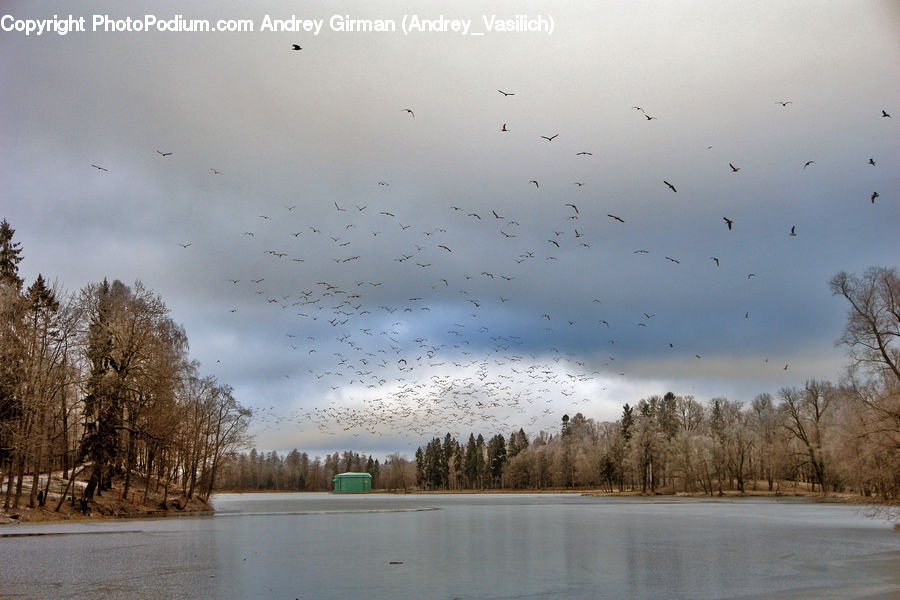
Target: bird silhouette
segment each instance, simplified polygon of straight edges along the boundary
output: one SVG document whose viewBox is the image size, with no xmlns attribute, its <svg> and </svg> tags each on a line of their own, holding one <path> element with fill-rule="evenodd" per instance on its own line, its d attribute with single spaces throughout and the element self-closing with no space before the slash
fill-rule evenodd
<svg viewBox="0 0 900 600">
<path fill-rule="evenodd" d="M 297 44 L 292 44 L 292 50 L 294 51 L 298 51 L 303 49 Z"/>
<path fill-rule="evenodd" d="M 677 264 L 681 264 L 679 263 L 681 262 L 673 258 L 666 256 L 665 259 Z"/>
<path fill-rule="evenodd" d="M 502 126 L 500 131 L 503 132 L 508 132 L 507 125 L 505 122 Z"/>
<path fill-rule="evenodd" d="M 731 163 L 729 163 L 729 167 L 733 170 L 731 171 L 736 173 L 742 169 L 740 167 L 736 167 Z"/>
<path fill-rule="evenodd" d="M 815 161 L 808 161 L 804 164 L 803 168 L 804 170 L 809 166 L 815 163 Z"/>
<path fill-rule="evenodd" d="M 607 216 L 621 223 L 625 223 L 625 221 L 621 218 L 617 216 L 611 214 L 607 214 Z"/>
<path fill-rule="evenodd" d="M 415 117 L 414 113 L 411 109 L 407 108 L 401 110 L 404 112 L 408 112 L 413 118 Z"/>
<path fill-rule="evenodd" d="M 874 166 L 876 166 L 876 163 L 874 159 L 869 157 L 867 165 L 868 164 Z"/>
<path fill-rule="evenodd" d="M 719 259 L 716 257 L 713 256 L 709 258 L 714 261 L 717 267 L 720 266 Z"/>
<path fill-rule="evenodd" d="M 726 217 L 723 217 L 723 219 L 726 223 L 728 229 L 731 230 L 732 230 L 733 226 L 733 220 L 730 219 Z"/>
<path fill-rule="evenodd" d="M 537 188 L 539 188 L 539 184 L 537 180 L 530 180 L 529 183 L 533 183 L 536 187 Z"/>
<path fill-rule="evenodd" d="M 498 89 L 497 91 L 503 95 L 505 97 L 515 95 L 515 93 L 511 93 L 503 91 Z"/>
<path fill-rule="evenodd" d="M 796 226 L 792 226 L 790 231 L 789 235 L 792 236 L 796 237 L 797 235 L 796 230 Z"/>
<path fill-rule="evenodd" d="M 882 118 L 891 118 L 891 115 L 889 114 L 884 110 L 882 110 Z"/>
<path fill-rule="evenodd" d="M 677 193 L 677 189 L 669 182 L 664 180 L 664 184 L 669 187 L 672 191 Z"/>
<path fill-rule="evenodd" d="M 786 107 L 788 104 L 792 104 L 792 101 L 775 101 L 776 104 L 780 104 L 782 107 Z"/>
<path fill-rule="evenodd" d="M 179 243 L 179 244 L 182 248 L 186 248 L 192 245 L 192 242 L 186 244 L 182 243 Z"/>
<path fill-rule="evenodd" d="M 539 136 L 544 139 L 545 139 L 549 142 L 551 142 L 559 135 L 558 133 L 551 136 Z"/>
<path fill-rule="evenodd" d="M 173 154 L 173 152 L 164 152 L 157 150 L 155 151 L 163 157 L 167 157 Z"/>
<path fill-rule="evenodd" d="M 91 164 L 91 166 L 101 171 L 108 172 L 108 169 L 101 166 L 99 166 L 95 164 Z"/>
<path fill-rule="evenodd" d="M 875 202 L 875 199 L 880 196 L 879 195 L 878 192 L 873 192 L 870 198 L 872 204 L 876 203 Z"/>
</svg>

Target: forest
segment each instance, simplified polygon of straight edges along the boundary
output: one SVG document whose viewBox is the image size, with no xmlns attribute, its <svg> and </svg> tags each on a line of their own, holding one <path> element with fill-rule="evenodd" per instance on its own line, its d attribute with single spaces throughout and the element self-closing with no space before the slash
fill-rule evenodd
<svg viewBox="0 0 900 600">
<path fill-rule="evenodd" d="M 55 507 L 58 512 L 65 496 L 75 496 L 74 482 L 79 475 L 88 482 L 77 494 L 89 500 L 111 489 L 113 478 L 120 482 L 122 499 L 139 486 L 145 495 L 174 493 L 206 500 L 212 492 L 223 457 L 246 444 L 251 412 L 234 399 L 231 388 L 213 377 L 201 375 L 199 364 L 190 360 L 185 330 L 173 321 L 163 300 L 139 282 L 130 286 L 116 280 L 89 284 L 75 293 L 66 293 L 39 274 L 27 288 L 17 268 L 23 257 L 21 244 L 14 239 L 15 231 L 5 219 L 0 224 L 0 475 L 5 483 L 3 509 L 47 505 L 52 477 L 41 476 L 60 472 L 67 483 Z"/>
</svg>

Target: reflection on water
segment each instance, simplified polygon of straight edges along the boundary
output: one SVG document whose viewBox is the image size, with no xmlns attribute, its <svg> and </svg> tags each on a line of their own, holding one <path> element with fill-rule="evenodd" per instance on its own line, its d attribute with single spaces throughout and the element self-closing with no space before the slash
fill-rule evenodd
<svg viewBox="0 0 900 600">
<path fill-rule="evenodd" d="M 852 506 L 765 500 L 710 501 L 687 499 L 586 498 L 575 495 L 438 495 L 220 494 L 213 499 L 218 514 L 212 517 L 7 526 L 0 531 L 0 597 L 61 598 L 298 598 L 306 600 L 333 598 L 667 598 L 782 597 L 860 597 L 894 593 L 900 584 L 900 537 L 886 523 L 865 518 Z"/>
</svg>

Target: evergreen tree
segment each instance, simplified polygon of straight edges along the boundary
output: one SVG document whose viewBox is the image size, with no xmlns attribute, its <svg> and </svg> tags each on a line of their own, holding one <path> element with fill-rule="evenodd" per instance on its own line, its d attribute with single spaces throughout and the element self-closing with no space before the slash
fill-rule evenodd
<svg viewBox="0 0 900 600">
<path fill-rule="evenodd" d="M 464 466 L 466 482 L 468 487 L 474 487 L 477 481 L 479 470 L 479 461 L 477 457 L 479 451 L 474 434 L 470 433 L 470 437 L 467 443 L 465 455 L 465 462 Z"/>
<path fill-rule="evenodd" d="M 623 408 L 623 413 L 620 426 L 622 437 L 626 443 L 630 441 L 632 436 L 632 430 L 634 422 L 633 408 L 626 403 Z"/>
<path fill-rule="evenodd" d="M 18 275 L 18 265 L 22 259 L 22 254 L 21 243 L 13 241 L 15 231 L 8 223 L 5 218 L 0 224 L 0 285 L 5 285 L 12 286 L 16 291 L 20 291 L 24 282 Z"/>
<path fill-rule="evenodd" d="M 454 453 L 454 447 L 458 445 L 448 432 L 444 439 L 442 450 L 441 473 L 442 482 L 445 489 L 450 489 L 450 469 L 451 463 Z"/>
<path fill-rule="evenodd" d="M 497 434 L 488 441 L 487 452 L 487 469 L 494 487 L 499 487 L 501 484 L 501 480 L 504 468 L 507 462 L 507 457 L 506 442 L 502 434 Z"/>
</svg>

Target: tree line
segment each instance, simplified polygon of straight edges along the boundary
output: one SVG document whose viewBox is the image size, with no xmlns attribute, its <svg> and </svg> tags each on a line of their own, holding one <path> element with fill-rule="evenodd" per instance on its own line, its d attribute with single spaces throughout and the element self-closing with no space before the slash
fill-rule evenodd
<svg viewBox="0 0 900 600">
<path fill-rule="evenodd" d="M 89 284 L 76 293 L 68 293 L 39 274 L 27 288 L 17 269 L 23 257 L 21 244 L 14 240 L 15 231 L 5 219 L 0 224 L 0 479 L 5 480 L 4 510 L 21 506 L 25 478 L 30 478 L 27 505 L 33 507 L 48 501 L 52 473 L 61 471 L 67 483 L 56 507 L 58 511 L 65 496 L 74 494 L 74 479 L 80 474 L 88 480 L 80 494 L 89 501 L 112 488 L 113 477 L 122 482 L 122 498 L 139 486 L 147 494 L 179 492 L 182 496 L 208 499 L 225 455 L 244 444 L 251 413 L 234 398 L 230 387 L 211 376 L 201 375 L 199 364 L 189 359 L 187 337 L 183 328 L 173 321 L 161 297 L 137 282 L 130 286 L 116 280 Z"/>
<path fill-rule="evenodd" d="M 678 396 L 673 393 L 641 399 L 633 407 L 625 403 L 620 420 L 598 423 L 578 413 L 571 420 L 566 414 L 556 435 L 542 432 L 530 440 L 522 429 L 505 439 L 499 432 L 485 442 L 483 435 L 471 435 L 464 446 L 450 436 L 436 438 L 416 451 L 416 484 L 423 489 L 547 488 L 592 487 L 612 491 L 673 492 L 721 494 L 726 490 L 746 491 L 747 483 L 777 492 L 781 481 L 805 483 L 811 490 L 853 492 L 891 503 L 900 502 L 900 279 L 895 268 L 871 267 L 861 277 L 841 272 L 830 281 L 831 293 L 849 302 L 845 329 L 839 342 L 847 348 L 849 364 L 840 384 L 809 379 L 800 387 L 783 387 L 776 396 L 761 393 L 747 403 L 717 397 L 704 404 L 689 396 Z"/>
<path fill-rule="evenodd" d="M 398 453 L 389 454 L 382 462 L 370 455 L 364 455 L 351 451 L 310 458 L 308 454 L 294 449 L 282 456 L 277 451 L 261 452 L 254 448 L 249 452 L 235 452 L 228 456 L 217 482 L 217 489 L 239 491 L 306 491 L 310 492 L 329 491 L 333 489 L 332 480 L 336 474 L 348 472 L 370 473 L 373 489 L 394 490 L 405 490 L 415 485 L 415 464 Z"/>
</svg>

